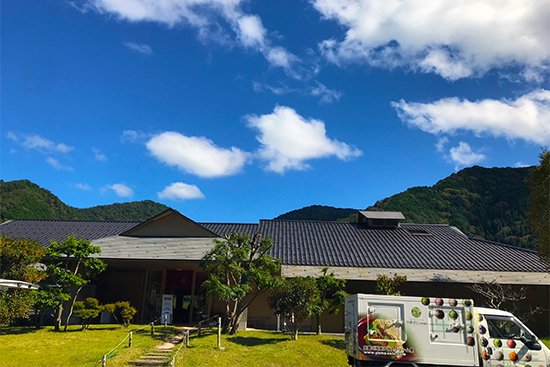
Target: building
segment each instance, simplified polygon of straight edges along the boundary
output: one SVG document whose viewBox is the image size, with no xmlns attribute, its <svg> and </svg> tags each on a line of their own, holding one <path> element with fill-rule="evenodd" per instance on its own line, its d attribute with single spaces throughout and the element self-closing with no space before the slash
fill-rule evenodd
<svg viewBox="0 0 550 367">
<path fill-rule="evenodd" d="M 518 288 L 526 286 L 528 297 L 525 302 L 542 310 L 534 323 L 528 324 L 540 335 L 550 335 L 550 274 L 535 252 L 502 244 L 469 237 L 452 226 L 437 224 L 410 224 L 400 223 L 404 218 L 400 212 L 358 212 L 358 219 L 355 223 L 311 221 L 263 220 L 255 224 L 219 223 L 197 223 L 174 210 L 170 209 L 143 222 L 107 222 L 28 220 L 14 220 L 0 224 L 0 233 L 9 237 L 33 239 L 46 246 L 53 240 L 61 241 L 71 234 L 90 240 L 103 250 L 99 256 L 109 266 L 82 295 L 95 296 L 103 303 L 126 300 L 137 307 L 139 320 L 144 321 L 155 319 L 161 312 L 163 294 L 173 294 L 173 318 L 176 323 L 193 323 L 204 315 L 222 312 L 221 306 L 201 293 L 201 285 L 208 276 L 201 270 L 200 263 L 202 256 L 214 246 L 213 240 L 235 231 L 253 235 L 257 233 L 273 238 L 272 255 L 282 262 L 282 276 L 319 275 L 326 266 L 338 277 L 348 279 L 348 293 L 372 293 L 378 274 L 399 274 L 407 276 L 408 281 L 404 288 L 405 294 L 463 298 L 477 298 L 467 285 L 483 281 L 494 281 Z M 251 327 L 276 328 L 276 317 L 268 307 L 266 294 L 254 301 L 248 309 L 244 323 Z M 341 315 L 323 315 L 323 328 L 327 331 L 343 331 L 343 319 Z M 315 329 L 313 322 L 304 327 Z"/>
</svg>

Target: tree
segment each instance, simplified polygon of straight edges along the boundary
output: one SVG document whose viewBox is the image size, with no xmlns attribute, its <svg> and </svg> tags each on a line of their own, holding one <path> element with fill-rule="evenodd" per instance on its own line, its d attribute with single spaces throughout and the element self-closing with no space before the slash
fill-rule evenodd
<svg viewBox="0 0 550 367">
<path fill-rule="evenodd" d="M 324 268 L 322 275 L 316 278 L 316 284 L 319 291 L 319 301 L 317 317 L 317 334 L 321 334 L 322 330 L 321 323 L 321 317 L 322 313 L 327 312 L 332 314 L 336 314 L 340 311 L 340 306 L 344 304 L 347 293 L 345 292 L 346 280 L 344 279 L 339 279 L 335 277 L 333 272 L 328 273 L 329 268 Z"/>
<path fill-rule="evenodd" d="M 550 174 L 550 151 L 544 149 L 539 156 L 540 160 L 539 164 L 533 171 L 529 182 L 530 190 L 528 213 L 528 223 L 535 234 L 537 239 L 537 250 L 542 259 L 550 266 Z"/>
<path fill-rule="evenodd" d="M 375 288 L 375 293 L 383 295 L 395 295 L 400 296 L 401 294 L 398 288 L 403 284 L 407 282 L 407 277 L 402 275 L 394 274 L 393 279 L 387 276 L 380 273 L 377 277 Z"/>
<path fill-rule="evenodd" d="M 209 279 L 203 283 L 209 295 L 216 294 L 225 304 L 226 312 L 222 329 L 224 333 L 234 334 L 237 330 L 242 314 L 254 299 L 274 286 L 278 278 L 280 263 L 267 253 L 273 245 L 269 238 L 262 238 L 258 235 L 251 239 L 247 234 L 232 233 L 223 240 L 214 240 L 215 245 L 213 249 L 204 256 L 201 265 L 205 272 L 209 274 Z"/>
<path fill-rule="evenodd" d="M 514 314 L 524 321 L 541 311 L 541 307 L 533 307 L 531 304 L 524 302 L 527 298 L 527 293 L 528 287 L 522 286 L 515 286 L 497 283 L 495 280 L 489 282 L 484 280 L 479 283 L 475 283 L 467 287 L 470 289 L 481 297 L 480 305 L 484 307 L 489 307 L 495 309 L 505 310 Z"/>
<path fill-rule="evenodd" d="M 68 298 L 68 302 L 64 302 L 60 301 L 57 306 L 55 330 L 60 331 L 63 321 L 64 304 L 68 306 L 68 312 L 64 324 L 64 330 L 66 330 L 73 312 L 74 305 L 80 291 L 92 279 L 97 275 L 105 270 L 106 264 L 97 258 L 89 257 L 102 251 L 99 247 L 91 245 L 90 241 L 83 239 L 77 239 L 75 235 L 71 235 L 61 243 L 52 241 L 46 252 L 48 266 L 47 271 L 49 276 L 63 292 L 60 292 L 64 300 Z"/>
<path fill-rule="evenodd" d="M 315 277 L 302 277 L 290 278 L 282 280 L 278 286 L 272 293 L 268 299 L 269 304 L 276 314 L 285 317 L 290 317 L 291 329 L 293 333 L 293 339 L 297 341 L 299 328 L 307 318 L 320 313 L 320 294 Z"/>
<path fill-rule="evenodd" d="M 130 305 L 130 303 L 126 301 L 119 301 L 119 302 L 108 304 L 101 306 L 102 311 L 110 312 L 112 314 L 116 321 L 120 323 L 122 320 L 122 324 L 126 327 L 129 326 L 133 318 L 137 312 L 136 308 Z"/>
<path fill-rule="evenodd" d="M 44 254 L 44 250 L 37 242 L 20 239 L 11 239 L 5 236 L 0 236 L 0 279 L 5 279 L 18 280 L 33 283 L 38 283 L 45 277 L 45 273 L 35 266 L 42 258 Z M 17 318 L 28 318 L 33 308 L 36 298 L 34 292 L 22 289 L 9 289 L 11 290 L 0 291 L 0 325 L 8 325 Z"/>
<path fill-rule="evenodd" d="M 82 324 L 82 329 L 88 329 L 89 325 L 93 319 L 98 317 L 102 309 L 99 302 L 96 298 L 88 297 L 84 301 L 74 302 L 74 314 L 81 318 Z"/>
</svg>

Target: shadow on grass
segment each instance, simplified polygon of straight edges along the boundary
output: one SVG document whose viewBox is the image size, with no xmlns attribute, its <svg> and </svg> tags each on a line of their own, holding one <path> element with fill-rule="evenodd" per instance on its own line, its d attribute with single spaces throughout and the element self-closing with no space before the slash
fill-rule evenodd
<svg viewBox="0 0 550 367">
<path fill-rule="evenodd" d="M 320 341 L 321 343 L 339 350 L 345 350 L 345 341 L 343 340 L 337 339 L 333 339 L 331 340 L 322 340 Z"/>
<path fill-rule="evenodd" d="M 155 340 L 163 341 L 175 334 L 175 330 L 172 328 L 168 328 L 156 327 L 155 330 L 154 335 L 151 337 Z M 146 336 L 150 336 L 150 328 L 149 328 L 141 330 L 133 331 L 134 334 Z M 127 331 L 131 331 L 133 330 L 129 330 Z"/>
<path fill-rule="evenodd" d="M 82 327 L 76 327 L 76 325 L 72 325 L 72 326 L 67 329 L 67 330 L 63 331 L 63 326 L 61 329 L 60 333 L 65 333 L 82 332 L 86 332 L 86 333 L 98 331 L 113 330 L 118 330 L 121 328 L 118 326 L 91 326 L 87 329 L 82 329 Z M 50 332 L 57 332 L 53 329 L 51 329 Z"/>
<path fill-rule="evenodd" d="M 0 335 L 15 335 L 31 333 L 38 331 L 40 329 L 33 326 L 20 326 L 18 327 L 6 327 L 0 328 Z"/>
<path fill-rule="evenodd" d="M 287 341 L 287 339 L 275 338 L 265 338 L 251 337 L 236 336 L 227 338 L 228 341 L 244 346 L 257 346 L 261 345 L 274 344 L 280 342 Z"/>
</svg>

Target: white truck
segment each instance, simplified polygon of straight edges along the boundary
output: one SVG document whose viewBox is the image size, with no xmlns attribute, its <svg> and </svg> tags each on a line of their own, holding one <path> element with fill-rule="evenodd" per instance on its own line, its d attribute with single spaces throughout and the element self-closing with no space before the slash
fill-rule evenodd
<svg viewBox="0 0 550 367">
<path fill-rule="evenodd" d="M 355 294 L 346 298 L 345 307 L 345 338 L 348 363 L 353 366 L 425 366 L 528 367 L 550 367 L 550 350 L 524 325 L 511 313 L 499 310 L 474 307 L 472 299 L 465 299 Z"/>
</svg>

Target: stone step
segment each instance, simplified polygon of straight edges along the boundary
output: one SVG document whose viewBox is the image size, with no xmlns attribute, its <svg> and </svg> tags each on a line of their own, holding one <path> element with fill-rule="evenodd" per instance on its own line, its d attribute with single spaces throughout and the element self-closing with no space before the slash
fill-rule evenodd
<svg viewBox="0 0 550 367">
<path fill-rule="evenodd" d="M 141 356 L 140 359 L 147 360 L 167 360 L 168 358 L 168 356 L 162 355 L 144 355 L 146 356 Z"/>
<path fill-rule="evenodd" d="M 145 360 L 142 359 L 138 360 L 130 362 L 131 365 L 138 366 L 166 366 L 168 363 L 168 361 L 164 360 Z"/>
</svg>

